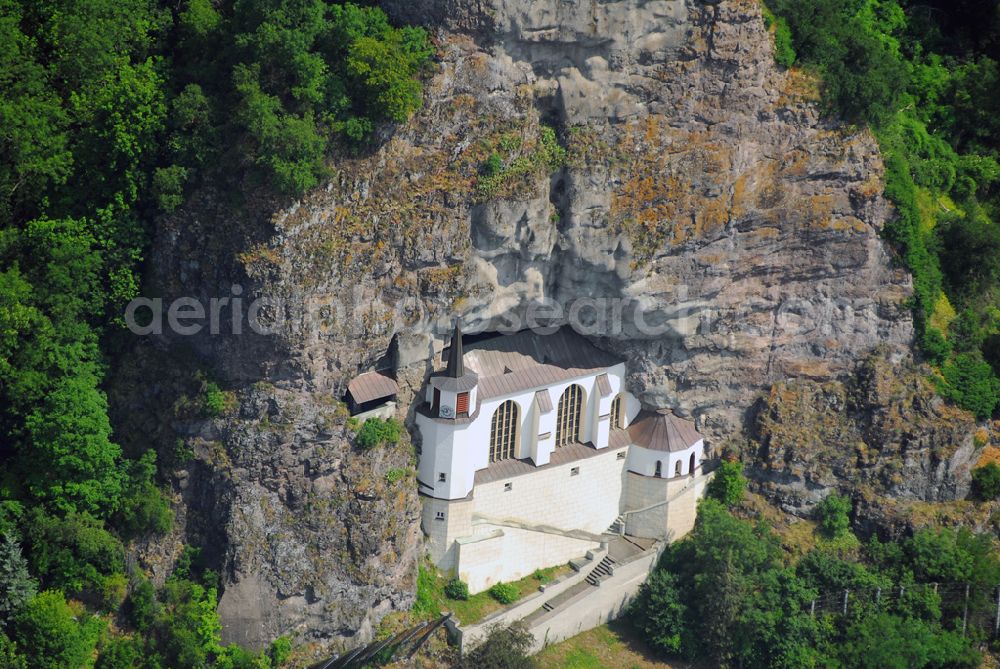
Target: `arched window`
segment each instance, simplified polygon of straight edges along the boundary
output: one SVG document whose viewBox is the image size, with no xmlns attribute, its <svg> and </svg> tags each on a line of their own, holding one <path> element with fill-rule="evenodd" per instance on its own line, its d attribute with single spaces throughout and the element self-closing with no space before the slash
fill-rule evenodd
<svg viewBox="0 0 1000 669">
<path fill-rule="evenodd" d="M 569 385 L 559 399 L 557 413 L 556 446 L 559 447 L 579 439 L 579 434 L 581 422 L 580 418 L 582 405 L 583 391 L 580 385 Z"/>
<path fill-rule="evenodd" d="M 695 470 L 696 462 L 696 454 L 692 453 L 690 457 L 689 468 L 689 475 L 693 475 Z"/>
<path fill-rule="evenodd" d="M 612 402 L 610 413 L 610 428 L 611 430 L 624 428 L 624 417 L 622 409 L 623 403 L 623 396 L 619 393 Z"/>
<path fill-rule="evenodd" d="M 515 447 L 518 430 L 520 408 L 513 400 L 504 401 L 496 410 L 491 421 L 491 429 L 489 459 L 490 463 L 512 458 L 515 454 Z"/>
<path fill-rule="evenodd" d="M 657 461 L 655 467 L 655 476 L 658 477 L 662 477 L 662 461 Z"/>
<path fill-rule="evenodd" d="M 684 463 L 679 458 L 675 464 L 675 476 L 679 476 L 678 477 L 682 475 L 682 464 Z"/>
</svg>

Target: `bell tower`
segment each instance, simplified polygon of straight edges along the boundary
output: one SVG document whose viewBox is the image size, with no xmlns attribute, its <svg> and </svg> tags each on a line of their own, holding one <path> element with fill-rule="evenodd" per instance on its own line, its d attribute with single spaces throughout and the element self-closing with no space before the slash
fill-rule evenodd
<svg viewBox="0 0 1000 669">
<path fill-rule="evenodd" d="M 476 394 L 478 379 L 477 373 L 465 369 L 461 327 L 456 319 L 448 354 L 447 365 L 444 371 L 432 375 L 429 381 L 427 400 L 431 416 L 439 419 L 452 420 L 466 419 L 475 412 L 477 399 Z"/>
</svg>

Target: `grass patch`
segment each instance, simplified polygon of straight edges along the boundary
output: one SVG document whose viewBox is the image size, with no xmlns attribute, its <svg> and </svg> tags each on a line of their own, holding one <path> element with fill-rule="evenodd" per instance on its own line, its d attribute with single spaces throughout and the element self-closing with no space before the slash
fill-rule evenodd
<svg viewBox="0 0 1000 669">
<path fill-rule="evenodd" d="M 617 621 L 607 625 L 602 625 L 544 649 L 536 657 L 540 669 L 705 669 L 697 665 L 682 661 L 666 661 L 658 658 L 625 623 Z"/>
<path fill-rule="evenodd" d="M 490 595 L 489 591 L 471 595 L 465 601 L 448 598 L 445 594 L 445 588 L 451 579 L 441 573 L 430 564 L 421 565 L 418 579 L 417 602 L 414 607 L 414 612 L 423 615 L 431 616 L 440 611 L 450 611 L 464 625 L 475 624 L 491 614 L 506 607 Z M 518 601 L 536 592 L 540 584 L 552 581 L 570 572 L 569 564 L 539 570 L 520 580 L 505 584 L 516 590 Z"/>
<path fill-rule="evenodd" d="M 524 143 L 519 135 L 507 133 L 488 143 L 489 155 L 481 168 L 475 191 L 477 200 L 482 202 L 509 195 L 513 183 L 544 171 L 550 173 L 564 165 L 566 161 L 566 150 L 559 142 L 554 128 L 542 125 L 537 136 L 529 143 Z"/>
</svg>

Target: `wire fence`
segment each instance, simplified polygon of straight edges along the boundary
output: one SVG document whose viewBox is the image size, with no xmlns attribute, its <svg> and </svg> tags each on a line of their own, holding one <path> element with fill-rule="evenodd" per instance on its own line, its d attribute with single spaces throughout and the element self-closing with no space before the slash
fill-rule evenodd
<svg viewBox="0 0 1000 669">
<path fill-rule="evenodd" d="M 920 583 L 887 587 L 875 586 L 851 589 L 821 590 L 816 597 L 806 604 L 806 612 L 812 616 L 843 616 L 876 610 L 890 612 L 915 610 L 929 613 L 936 609 L 940 611 L 942 620 L 951 623 L 953 627 L 966 635 L 974 631 L 980 635 L 984 633 L 994 637 L 1000 636 L 1000 586 L 988 586 L 970 583 Z"/>
</svg>

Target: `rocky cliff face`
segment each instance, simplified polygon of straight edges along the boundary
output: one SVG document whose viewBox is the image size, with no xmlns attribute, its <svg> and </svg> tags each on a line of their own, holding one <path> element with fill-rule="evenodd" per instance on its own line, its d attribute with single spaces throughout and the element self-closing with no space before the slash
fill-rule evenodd
<svg viewBox="0 0 1000 669">
<path fill-rule="evenodd" d="M 453 315 L 470 328 L 494 329 L 534 314 L 555 323 L 577 320 L 598 344 L 627 358 L 630 386 L 644 402 L 691 416 L 717 442 L 742 431 L 744 415 L 760 392 L 789 377 L 823 383 L 842 378 L 875 345 L 905 346 L 911 338 L 908 276 L 893 267 L 878 232 L 889 210 L 881 194 L 881 162 L 872 136 L 819 119 L 809 79 L 776 69 L 758 5 L 750 0 L 627 0 L 611 3 L 558 0 L 405 1 L 383 3 L 399 19 L 430 24 L 441 54 L 426 86 L 426 105 L 407 125 L 388 130 L 370 155 L 336 157 L 332 182 L 272 216 L 266 202 L 236 210 L 208 194 L 162 226 L 155 244 L 151 284 L 161 295 L 234 296 L 234 281 L 247 301 L 262 294 L 272 300 L 262 311 L 278 332 L 162 337 L 154 344 L 169 356 L 188 348 L 234 392 L 232 412 L 217 420 L 172 419 L 173 430 L 195 445 L 200 476 L 188 475 L 183 494 L 193 529 L 218 546 L 225 584 L 220 608 L 228 637 L 253 645 L 292 631 L 330 643 L 355 632 L 366 638 L 382 613 L 411 602 L 418 542 L 413 487 L 385 485 L 385 470 L 406 464 L 404 452 L 358 454 L 331 403 L 356 371 L 378 365 L 398 368 L 404 408 L 422 383 Z M 123 398 L 128 411 L 141 411 L 142 397 Z"/>
<path fill-rule="evenodd" d="M 976 444 L 976 423 L 969 413 L 947 404 L 933 390 L 927 371 L 903 356 L 894 358 L 879 350 L 861 363 L 852 378 L 822 382 L 800 378 L 775 384 L 754 408 L 750 422 L 751 448 L 743 450 L 754 486 L 788 512 L 807 516 L 813 505 L 834 490 L 855 497 L 862 509 L 874 510 L 885 496 L 900 501 L 954 501 L 968 496 L 971 472 L 987 434 L 983 429 Z"/>
</svg>

